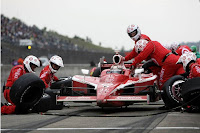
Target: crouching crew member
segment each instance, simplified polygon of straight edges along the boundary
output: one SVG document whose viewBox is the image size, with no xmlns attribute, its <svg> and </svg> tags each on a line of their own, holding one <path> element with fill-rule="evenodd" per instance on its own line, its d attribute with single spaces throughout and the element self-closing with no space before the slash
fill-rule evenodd
<svg viewBox="0 0 200 133">
<path fill-rule="evenodd" d="M 195 53 L 196 57 L 199 58 L 200 58 L 200 54 L 197 50 L 197 46 L 194 45 L 190 47 L 192 52 Z"/>
<path fill-rule="evenodd" d="M 10 89 L 14 83 L 18 78 L 26 73 L 35 73 L 35 68 L 40 66 L 40 63 L 38 58 L 32 55 L 30 55 L 26 57 L 23 62 L 23 65 L 19 65 L 15 66 L 11 69 L 9 77 L 8 77 L 4 92 L 4 96 L 5 98 L 9 103 L 9 105 L 3 105 L 1 108 L 1 113 L 4 114 L 11 114 L 15 113 L 15 108 L 16 108 L 15 104 L 11 101 L 10 96 Z"/>
<path fill-rule="evenodd" d="M 200 64 L 196 62 L 197 58 L 195 54 L 196 53 L 191 52 L 187 52 L 189 53 L 186 53 L 182 55 L 181 56 L 177 62 L 177 64 L 183 64 L 183 67 L 186 72 L 189 73 L 189 77 L 187 78 L 191 78 L 200 77 Z"/>
<path fill-rule="evenodd" d="M 175 75 L 183 74 L 186 71 L 184 71 L 182 66 L 181 65 L 177 65 L 176 63 L 178 60 L 180 56 L 176 56 L 176 55 L 171 53 L 171 51 L 163 47 L 159 42 L 155 41 L 153 41 L 139 40 L 135 45 L 137 53 L 139 53 L 134 59 L 132 65 L 135 68 L 137 64 L 146 59 L 152 59 L 154 63 L 161 67 L 160 75 L 159 80 L 159 85 L 161 90 L 162 88 L 162 87 L 166 81 L 170 78 Z"/>
<path fill-rule="evenodd" d="M 169 46 L 169 50 L 170 50 L 175 54 L 180 56 L 185 53 L 187 52 L 191 52 L 191 50 L 189 46 L 185 45 L 181 45 L 177 43 L 173 42 L 175 43 L 173 43 Z"/>
<path fill-rule="evenodd" d="M 54 74 L 58 71 L 60 67 L 64 67 L 62 58 L 59 56 L 55 55 L 51 57 L 49 63 L 50 64 L 43 68 L 43 69 L 40 74 L 40 78 L 42 79 L 45 84 L 46 88 L 50 87 L 52 83 L 52 81 L 57 81 L 58 79 Z"/>
</svg>

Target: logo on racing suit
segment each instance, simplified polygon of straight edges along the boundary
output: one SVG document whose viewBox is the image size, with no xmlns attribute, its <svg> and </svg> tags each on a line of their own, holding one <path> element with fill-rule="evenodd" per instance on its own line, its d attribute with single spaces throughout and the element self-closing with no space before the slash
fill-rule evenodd
<svg viewBox="0 0 200 133">
<path fill-rule="evenodd" d="M 182 54 L 190 52 L 188 49 L 184 48 L 182 50 Z"/>
</svg>

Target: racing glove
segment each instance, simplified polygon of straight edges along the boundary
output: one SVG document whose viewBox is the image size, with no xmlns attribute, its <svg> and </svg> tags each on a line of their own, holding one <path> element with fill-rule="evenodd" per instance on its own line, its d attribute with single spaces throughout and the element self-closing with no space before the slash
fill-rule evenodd
<svg viewBox="0 0 200 133">
<path fill-rule="evenodd" d="M 134 73 L 134 66 L 132 64 L 130 67 L 131 74 L 133 77 Z"/>
<path fill-rule="evenodd" d="M 134 70 L 134 66 L 132 64 L 130 67 L 131 70 Z"/>
</svg>

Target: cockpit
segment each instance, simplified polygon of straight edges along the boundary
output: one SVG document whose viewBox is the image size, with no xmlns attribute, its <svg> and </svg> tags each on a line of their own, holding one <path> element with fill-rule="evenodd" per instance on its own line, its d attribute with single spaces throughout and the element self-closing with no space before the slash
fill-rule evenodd
<svg viewBox="0 0 200 133">
<path fill-rule="evenodd" d="M 116 68 L 114 69 L 110 69 L 110 71 L 105 72 L 108 74 L 114 73 L 119 74 L 124 74 L 124 72 L 122 68 Z"/>
</svg>

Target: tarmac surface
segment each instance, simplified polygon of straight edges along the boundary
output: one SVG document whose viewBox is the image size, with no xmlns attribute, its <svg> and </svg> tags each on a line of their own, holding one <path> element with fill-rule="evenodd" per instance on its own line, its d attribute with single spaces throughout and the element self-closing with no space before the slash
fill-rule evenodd
<svg viewBox="0 0 200 133">
<path fill-rule="evenodd" d="M 93 133 L 169 133 L 200 133 L 200 113 L 192 113 L 176 111 L 164 110 L 159 110 L 159 107 L 163 107 L 163 101 L 158 101 L 160 102 L 152 103 L 149 105 L 142 103 L 138 103 L 127 107 L 119 108 L 101 108 L 95 105 L 95 103 L 64 103 L 67 105 L 61 110 L 50 110 L 44 113 L 33 113 L 21 115 L 1 115 L 1 132 L 4 133 L 55 133 Z"/>
<path fill-rule="evenodd" d="M 61 110 L 50 110 L 44 113 L 32 113 L 21 115 L 1 115 L 1 132 L 4 133 L 69 133 L 170 133 L 200 133 L 200 113 L 192 113 L 176 111 L 166 110 L 159 110 L 159 107 L 161 107 L 165 104 L 161 101 L 147 105 L 142 103 L 138 103 L 130 106 L 121 108 L 101 108 L 96 106 L 95 103 L 68 103 L 70 107 L 65 107 Z M 58 72 L 57 75 L 59 77 L 63 77 L 67 75 L 72 75 L 79 74 L 79 71 L 82 66 L 69 66 Z M 6 66 L 2 66 L 2 77 L 1 81 L 2 85 L 7 78 L 11 69 Z M 1 92 L 1 102 L 5 103 L 6 102 Z M 38 70 L 37 75 L 39 74 L 40 70 Z M 85 66 L 84 68 L 90 69 Z"/>
</svg>

